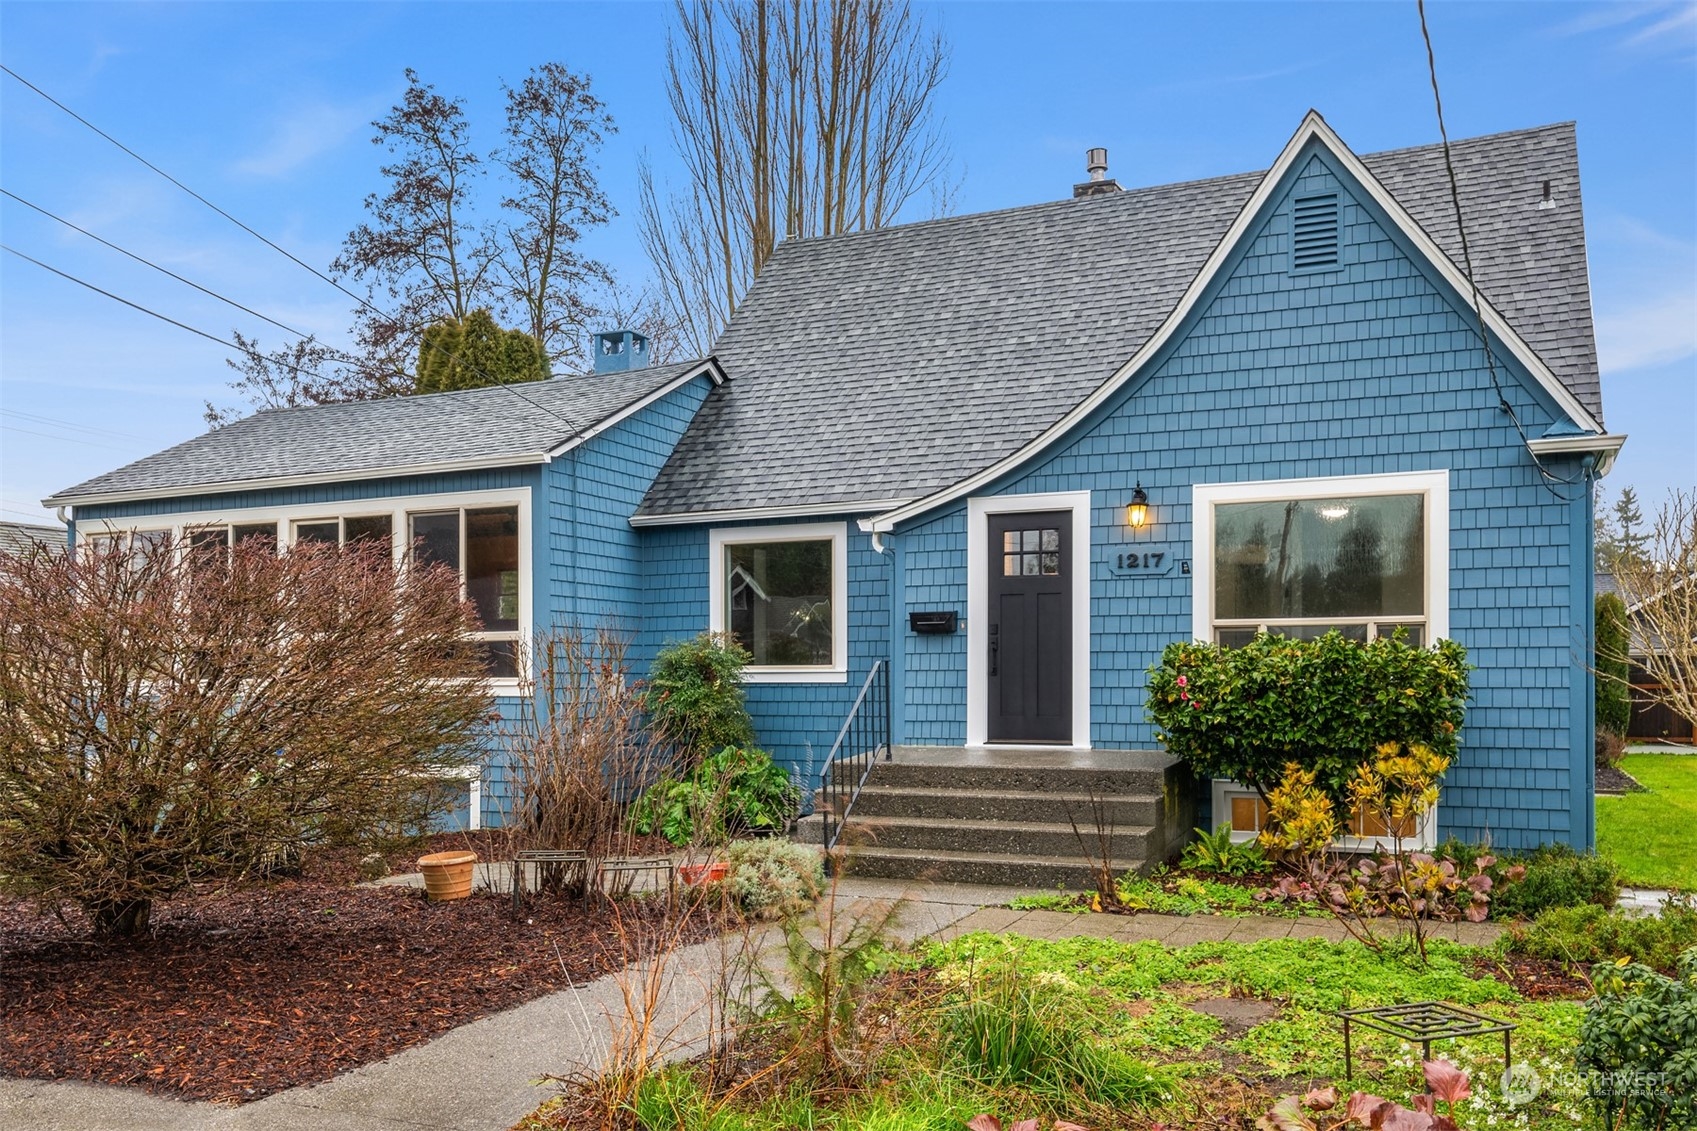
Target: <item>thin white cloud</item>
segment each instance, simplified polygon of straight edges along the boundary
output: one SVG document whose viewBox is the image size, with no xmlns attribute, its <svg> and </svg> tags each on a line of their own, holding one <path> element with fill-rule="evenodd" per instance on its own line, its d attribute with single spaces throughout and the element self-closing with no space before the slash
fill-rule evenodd
<svg viewBox="0 0 1697 1131">
<path fill-rule="evenodd" d="M 1598 4 L 1585 14 L 1563 22 L 1548 29 L 1549 34 L 1562 37 L 1579 35 L 1615 27 L 1632 22 L 1663 9 L 1664 5 L 1652 3 L 1645 4 L 1623 3 Z"/>
<path fill-rule="evenodd" d="M 278 178 L 289 174 L 339 146 L 365 128 L 375 115 L 372 106 L 364 103 L 342 105 L 318 102 L 290 108 L 275 126 L 271 136 L 258 150 L 234 163 L 234 170 L 241 175 L 260 178 Z"/>
<path fill-rule="evenodd" d="M 1677 362 L 1697 355 L 1697 289 L 1687 287 L 1620 310 L 1596 316 L 1595 323 L 1601 369 L 1610 374 Z"/>
<path fill-rule="evenodd" d="M 1624 46 L 1633 47 L 1649 44 L 1660 40 L 1672 33 L 1683 29 L 1697 27 L 1697 4 L 1683 5 L 1670 14 L 1651 25 L 1640 30 L 1625 41 Z M 1691 36 L 1686 36 L 1681 38 L 1688 41 Z"/>
</svg>

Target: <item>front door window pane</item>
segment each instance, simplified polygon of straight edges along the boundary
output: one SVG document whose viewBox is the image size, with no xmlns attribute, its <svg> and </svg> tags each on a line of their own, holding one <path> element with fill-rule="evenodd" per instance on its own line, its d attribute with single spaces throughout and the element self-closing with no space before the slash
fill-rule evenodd
<svg viewBox="0 0 1697 1131">
<path fill-rule="evenodd" d="M 1424 495 L 1405 495 L 1220 504 L 1215 509 L 1215 615 L 1218 620 L 1272 620 L 1286 618 L 1424 616 Z"/>
<path fill-rule="evenodd" d="M 518 513 L 516 506 L 465 511 L 466 591 L 486 631 L 517 631 L 519 618 L 518 605 L 519 583 Z"/>
<path fill-rule="evenodd" d="M 752 656 L 752 664 L 774 666 L 820 666 L 832 663 L 831 544 L 829 540 L 736 544 L 727 547 L 727 625 Z"/>
<path fill-rule="evenodd" d="M 433 514 L 417 514 L 410 516 L 412 537 L 416 559 L 423 564 L 439 564 L 458 570 L 460 566 L 460 512 L 453 511 Z"/>
</svg>

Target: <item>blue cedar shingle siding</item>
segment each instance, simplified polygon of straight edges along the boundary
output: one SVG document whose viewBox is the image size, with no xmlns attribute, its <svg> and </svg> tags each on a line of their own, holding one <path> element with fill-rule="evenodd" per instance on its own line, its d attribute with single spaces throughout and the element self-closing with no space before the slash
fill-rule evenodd
<svg viewBox="0 0 1697 1131">
<path fill-rule="evenodd" d="M 539 538 L 538 579 L 546 588 L 546 603 L 538 590 L 538 623 L 615 624 L 633 636 L 639 628 L 642 591 L 639 540 L 628 520 L 712 386 L 709 377 L 701 376 L 543 467 L 541 474 L 546 510 L 546 538 Z"/>
<path fill-rule="evenodd" d="M 1201 483 L 1451 469 L 1451 631 L 1477 667 L 1461 756 L 1451 771 L 1440 812 L 1440 832 L 1515 847 L 1550 839 L 1590 845 L 1590 680 L 1584 664 L 1590 615 L 1589 490 L 1583 486 L 1546 489 L 1493 391 L 1484 356 L 1457 295 L 1447 294 L 1321 157 L 1299 166 L 1294 195 L 1338 191 L 1343 207 L 1342 262 L 1336 272 L 1290 272 L 1288 189 L 1256 228 L 1181 338 L 1144 381 L 1107 406 L 1072 439 L 984 495 L 1093 490 L 1092 635 L 1092 744 L 1103 747 L 1151 747 L 1155 730 L 1144 716 L 1145 671 L 1168 642 L 1192 636 L 1190 578 L 1177 574 L 1151 579 L 1114 577 L 1107 556 L 1133 544 L 1122 513 L 1138 478 L 1149 494 L 1155 526 L 1136 540 L 1187 553 L 1191 544 L 1190 486 Z M 907 742 L 955 744 L 965 740 L 964 637 L 906 636 L 901 731 Z M 959 505 L 896 533 L 907 608 L 966 607 L 965 510 Z M 1542 390 L 1497 354 L 1505 394 L 1531 435 L 1557 419 Z M 1573 477 L 1578 465 L 1555 463 L 1556 474 Z"/>
<path fill-rule="evenodd" d="M 848 675 L 845 683 L 749 684 L 746 688 L 747 703 L 755 720 L 759 744 L 788 766 L 798 780 L 810 782 L 819 774 L 845 716 L 875 660 L 889 656 L 890 559 L 872 552 L 867 538 L 854 530 L 851 521 L 848 548 Z M 708 530 L 702 526 L 659 527 L 643 531 L 644 569 L 643 629 L 632 667 L 645 673 L 659 649 L 705 631 L 709 625 Z"/>
</svg>

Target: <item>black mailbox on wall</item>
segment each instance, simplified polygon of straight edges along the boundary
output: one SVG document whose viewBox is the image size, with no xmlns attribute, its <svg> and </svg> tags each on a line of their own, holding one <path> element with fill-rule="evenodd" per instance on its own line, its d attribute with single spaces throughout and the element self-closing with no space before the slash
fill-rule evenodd
<svg viewBox="0 0 1697 1131">
<path fill-rule="evenodd" d="M 957 631 L 957 611 L 928 611 L 926 612 L 909 612 L 910 630 L 918 634 L 951 634 Z"/>
</svg>

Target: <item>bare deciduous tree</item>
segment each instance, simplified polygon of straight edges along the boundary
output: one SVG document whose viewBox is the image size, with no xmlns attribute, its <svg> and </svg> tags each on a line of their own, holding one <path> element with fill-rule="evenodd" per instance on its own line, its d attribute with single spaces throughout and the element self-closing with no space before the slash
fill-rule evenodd
<svg viewBox="0 0 1697 1131">
<path fill-rule="evenodd" d="M 70 555 L 0 558 L 0 863 L 0 887 L 51 906 L 80 905 L 99 936 L 145 932 L 152 905 L 201 880 L 245 878 L 313 843 L 370 843 L 419 828 L 444 803 L 433 783 L 468 759 L 492 706 L 478 672 L 474 614 L 461 599 L 457 574 L 441 568 L 413 569 L 398 583 L 386 549 L 300 546 L 281 556 L 267 540 L 196 552 L 184 541 L 88 541 Z"/>
<path fill-rule="evenodd" d="M 1643 692 L 1684 718 L 1697 721 L 1697 490 L 1675 490 L 1661 507 L 1636 552 L 1616 554 L 1613 565 L 1617 586 L 1627 607 L 1630 627 L 1632 661 L 1643 668 L 1654 685 Z M 1628 660 L 1625 655 L 1609 659 Z"/>
<path fill-rule="evenodd" d="M 928 30 L 905 0 L 752 0 L 678 0 L 677 26 L 667 41 L 667 85 L 685 183 L 679 191 L 663 193 L 646 164 L 642 170 L 642 229 L 661 295 L 689 350 L 703 356 L 780 239 L 885 227 L 912 198 L 942 181 L 949 161 L 934 119 L 934 96 L 947 71 L 947 49 L 940 35 Z"/>
<path fill-rule="evenodd" d="M 524 316 L 518 324 L 540 342 L 553 364 L 583 357 L 588 323 L 598 312 L 588 299 L 589 291 L 612 287 L 612 274 L 605 265 L 580 255 L 575 248 L 585 228 L 606 223 L 614 211 L 594 178 L 592 155 L 615 127 L 603 104 L 589 92 L 589 81 L 555 62 L 536 67 L 516 88 L 506 88 L 506 146 L 496 155 L 514 183 L 510 194 L 501 202 L 512 218 L 504 225 L 496 261 L 509 303 Z"/>
</svg>

